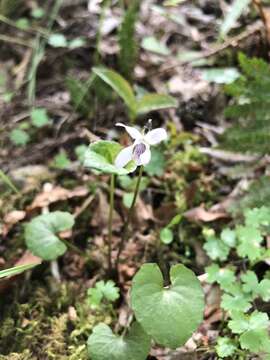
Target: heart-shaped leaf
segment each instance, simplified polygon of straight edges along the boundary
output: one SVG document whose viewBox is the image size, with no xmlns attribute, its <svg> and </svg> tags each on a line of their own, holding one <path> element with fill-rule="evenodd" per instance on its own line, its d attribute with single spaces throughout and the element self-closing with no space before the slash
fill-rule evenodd
<svg viewBox="0 0 270 360">
<path fill-rule="evenodd" d="M 144 114 L 149 112 L 152 111 L 169 108 L 177 107 L 177 101 L 172 97 L 168 95 L 158 94 L 145 94 L 141 99 L 137 101 L 137 111 L 136 109 L 137 114 Z"/>
<path fill-rule="evenodd" d="M 93 332 L 90 336 L 88 340 L 88 350 L 91 360 L 145 360 L 150 350 L 151 338 L 146 334 L 138 323 L 134 323 L 131 327 L 129 334 L 125 336 L 117 336 L 111 331 L 110 327 L 103 323 L 102 323 L 94 327 Z"/>
<path fill-rule="evenodd" d="M 136 99 L 132 89 L 130 85 L 121 75 L 114 71 L 106 68 L 104 67 L 94 67 L 93 72 L 97 75 L 106 83 L 113 88 L 113 89 L 124 101 L 126 105 L 127 105 L 131 112 L 135 112 L 136 106 Z"/>
<path fill-rule="evenodd" d="M 64 254 L 67 248 L 66 245 L 55 235 L 59 232 L 71 229 L 74 224 L 74 219 L 72 215 L 67 212 L 56 211 L 50 213 L 41 215 L 34 218 L 31 222 L 26 225 L 25 230 L 25 238 L 28 249 L 35 255 L 45 260 L 54 260 L 58 257 Z"/>
<path fill-rule="evenodd" d="M 132 309 L 134 310 L 136 318 L 148 334 L 158 343 L 171 348 L 176 348 L 183 345 L 197 328 L 203 318 L 204 302 L 204 295 L 199 281 L 193 272 L 183 265 L 174 265 L 170 270 L 170 275 L 171 285 L 165 288 L 163 285 L 163 276 L 157 264 L 144 264 L 133 279 L 131 294 Z"/>
<path fill-rule="evenodd" d="M 110 141 L 100 140 L 90 145 L 84 156 L 84 166 L 90 168 L 100 171 L 103 173 L 107 173 L 119 175 L 125 175 L 132 172 L 136 169 L 136 165 L 133 161 L 129 162 L 125 168 L 117 168 L 114 164 L 115 159 L 118 154 L 122 148 L 120 144 L 116 142 Z"/>
</svg>

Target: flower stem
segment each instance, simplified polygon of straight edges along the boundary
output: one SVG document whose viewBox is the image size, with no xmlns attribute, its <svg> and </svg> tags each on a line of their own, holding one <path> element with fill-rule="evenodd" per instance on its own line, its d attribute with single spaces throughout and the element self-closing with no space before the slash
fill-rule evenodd
<svg viewBox="0 0 270 360">
<path fill-rule="evenodd" d="M 112 269 L 112 228 L 113 218 L 114 200 L 115 180 L 115 176 L 116 175 L 112 174 L 110 180 L 110 206 L 109 210 L 108 229 L 108 271 L 110 272 Z"/>
<path fill-rule="evenodd" d="M 124 224 L 123 231 L 121 239 L 118 250 L 115 267 L 117 271 L 118 269 L 120 257 L 124 247 L 125 242 L 126 243 L 128 236 L 128 230 L 129 226 L 133 213 L 138 194 L 143 171 L 143 166 L 140 166 L 139 174 L 138 176 L 134 194 L 133 197 L 132 203 L 129 209 L 128 214 L 126 220 Z"/>
</svg>

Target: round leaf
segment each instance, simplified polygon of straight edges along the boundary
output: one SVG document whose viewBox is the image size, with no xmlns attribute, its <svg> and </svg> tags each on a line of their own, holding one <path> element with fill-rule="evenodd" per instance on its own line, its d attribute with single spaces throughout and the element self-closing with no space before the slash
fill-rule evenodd
<svg viewBox="0 0 270 360">
<path fill-rule="evenodd" d="M 74 224 L 74 218 L 70 213 L 66 212 L 57 211 L 50 213 L 41 215 L 34 218 L 31 222 L 26 225 L 25 230 L 25 238 L 28 249 L 35 255 L 45 260 L 54 260 L 58 257 L 64 254 L 67 248 L 66 245 L 55 235 L 59 232 L 71 229 Z"/>
<path fill-rule="evenodd" d="M 111 331 L 110 327 L 103 323 L 102 323 L 94 327 L 93 332 L 90 336 L 88 340 L 88 350 L 91 360 L 145 360 L 150 350 L 150 337 L 146 334 L 138 323 L 134 323 L 131 327 L 129 334 L 125 336 L 117 336 Z"/>
<path fill-rule="evenodd" d="M 101 140 L 91 144 L 88 149 L 85 153 L 84 166 L 100 171 L 103 173 L 115 174 L 120 175 L 125 175 L 132 172 L 136 169 L 136 165 L 133 161 L 129 162 L 125 168 L 117 168 L 114 164 L 116 157 L 122 148 L 120 144 L 116 142 L 110 141 Z"/>
<path fill-rule="evenodd" d="M 160 238 L 162 242 L 162 243 L 166 244 L 170 244 L 173 240 L 173 234 L 172 230 L 167 227 L 163 228 L 160 232 Z"/>
<path fill-rule="evenodd" d="M 163 276 L 157 264 L 144 264 L 135 276 L 133 280 L 131 295 L 132 308 L 137 319 L 147 333 L 158 343 L 171 348 L 176 348 L 183 345 L 197 328 L 203 318 L 204 302 L 204 295 L 199 281 L 193 272 L 184 266 L 179 264 L 172 267 L 170 271 L 171 286 L 164 288 L 163 283 Z"/>
</svg>

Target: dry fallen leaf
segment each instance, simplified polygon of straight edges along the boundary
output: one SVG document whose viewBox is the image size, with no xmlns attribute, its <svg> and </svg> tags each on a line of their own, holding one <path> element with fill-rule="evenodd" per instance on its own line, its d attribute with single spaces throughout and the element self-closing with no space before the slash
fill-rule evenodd
<svg viewBox="0 0 270 360">
<path fill-rule="evenodd" d="M 42 261 L 42 259 L 34 255 L 29 251 L 28 250 L 24 252 L 24 253 L 19 260 L 15 262 L 14 267 L 17 266 L 25 265 L 30 264 L 40 264 Z M 5 278 L 1 279 L 0 284 L 0 293 L 1 293 L 8 289 L 22 274 L 18 274 L 20 275 L 13 276 L 9 278 Z"/>
<path fill-rule="evenodd" d="M 13 210 L 5 215 L 4 217 L 2 226 L 0 230 L 0 233 L 5 237 L 13 226 L 14 225 L 25 218 L 26 214 L 26 212 L 25 211 L 17 210 Z"/>
<path fill-rule="evenodd" d="M 102 191 L 98 191 L 97 193 L 98 203 L 95 208 L 93 215 L 91 219 L 91 225 L 100 229 L 101 229 L 102 233 L 106 233 L 107 231 L 108 224 L 109 210 L 109 206 L 107 198 L 103 192 Z M 113 226 L 114 230 L 118 230 L 120 229 L 122 225 L 122 221 L 119 215 L 115 210 L 113 213 Z"/>
<path fill-rule="evenodd" d="M 72 190 L 67 189 L 60 186 L 55 186 L 54 188 L 52 184 L 48 183 L 44 185 L 43 192 L 37 195 L 30 206 L 28 206 L 27 211 L 32 210 L 36 208 L 43 208 L 48 206 L 52 203 L 60 201 L 62 201 L 75 197 L 83 197 L 87 195 L 89 191 L 86 187 L 80 186 L 77 187 Z"/>
<path fill-rule="evenodd" d="M 145 223 L 150 220 L 154 220 L 153 208 L 150 204 L 146 204 L 141 198 L 142 197 L 138 196 L 137 201 L 135 207 L 134 215 L 137 226 L 141 227 L 145 226 Z"/>
<path fill-rule="evenodd" d="M 197 221 L 210 222 L 215 220 L 217 219 L 230 217 L 229 216 L 225 211 L 211 211 L 211 209 L 207 211 L 202 204 L 201 206 L 192 209 L 184 213 L 184 215 L 188 220 L 193 221 Z"/>
</svg>

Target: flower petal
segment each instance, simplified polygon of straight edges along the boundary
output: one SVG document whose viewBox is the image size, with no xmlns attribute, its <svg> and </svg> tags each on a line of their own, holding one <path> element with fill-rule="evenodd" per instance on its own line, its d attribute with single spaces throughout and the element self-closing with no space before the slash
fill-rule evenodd
<svg viewBox="0 0 270 360">
<path fill-rule="evenodd" d="M 139 130 L 134 127 L 127 126 L 121 123 L 116 123 L 116 126 L 120 126 L 125 128 L 125 129 L 133 139 L 138 140 L 136 139 L 141 139 L 142 137 L 142 135 Z"/>
<path fill-rule="evenodd" d="M 115 160 L 115 166 L 118 168 L 123 168 L 126 164 L 127 166 L 128 162 L 132 160 L 133 150 L 133 145 L 131 146 L 126 147 L 120 151 Z"/>
<path fill-rule="evenodd" d="M 151 158 L 151 153 L 150 148 L 151 147 L 147 146 L 145 151 L 141 154 L 138 163 L 137 161 L 137 165 L 146 165 L 150 162 Z"/>
<path fill-rule="evenodd" d="M 154 145 L 159 143 L 164 140 L 166 140 L 168 136 L 166 130 L 162 128 L 158 128 L 153 130 L 152 130 L 148 132 L 145 136 L 145 139 L 150 145 Z"/>
</svg>

